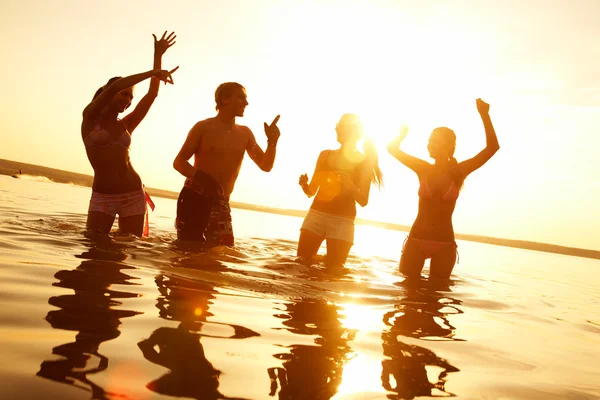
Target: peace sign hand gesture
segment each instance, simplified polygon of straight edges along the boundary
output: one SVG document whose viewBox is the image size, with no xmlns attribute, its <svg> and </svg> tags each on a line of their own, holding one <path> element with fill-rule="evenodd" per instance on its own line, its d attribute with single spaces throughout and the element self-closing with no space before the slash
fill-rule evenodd
<svg viewBox="0 0 600 400">
<path fill-rule="evenodd" d="M 172 79 L 172 74 L 180 67 L 178 66 L 176 67 L 170 71 L 166 70 L 154 70 L 154 76 L 165 83 L 165 86 L 167 83 L 174 84 L 173 77 Z"/>
<path fill-rule="evenodd" d="M 277 115 L 269 126 L 265 121 L 264 126 L 265 133 L 267 137 L 269 146 L 276 146 L 279 138 L 280 136 L 280 131 L 276 124 L 277 124 L 278 121 L 281 115 Z"/>
</svg>

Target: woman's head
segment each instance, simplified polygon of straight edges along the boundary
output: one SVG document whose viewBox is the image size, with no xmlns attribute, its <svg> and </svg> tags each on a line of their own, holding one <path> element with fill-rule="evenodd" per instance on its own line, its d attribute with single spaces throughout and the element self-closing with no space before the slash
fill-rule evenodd
<svg viewBox="0 0 600 400">
<path fill-rule="evenodd" d="M 347 142 L 352 142 L 356 143 L 363 137 L 363 133 L 362 124 L 359 118 L 356 114 L 348 114 L 343 115 L 340 119 L 336 126 L 337 140 L 341 145 Z"/>
<path fill-rule="evenodd" d="M 134 87 L 130 87 L 119 92 L 115 95 L 107 107 L 115 108 L 119 113 L 125 111 L 131 104 L 133 99 L 133 95 Z M 108 87 L 113 83 L 122 78 L 118 76 L 112 78 L 103 86 L 98 89 L 94 95 L 93 99 L 95 99 Z"/>
<path fill-rule="evenodd" d="M 431 158 L 438 160 L 446 160 L 453 159 L 456 145 L 456 135 L 452 130 L 446 127 L 437 127 L 432 132 L 428 144 L 428 148 Z"/>
<path fill-rule="evenodd" d="M 449 161 L 448 168 L 449 172 L 458 188 L 462 188 L 465 179 L 458 167 L 457 161 L 454 157 L 454 155 L 456 144 L 456 136 L 453 130 L 446 127 L 438 127 L 433 130 L 430 137 L 428 145 L 428 149 L 431 157 L 437 161 Z"/>
</svg>

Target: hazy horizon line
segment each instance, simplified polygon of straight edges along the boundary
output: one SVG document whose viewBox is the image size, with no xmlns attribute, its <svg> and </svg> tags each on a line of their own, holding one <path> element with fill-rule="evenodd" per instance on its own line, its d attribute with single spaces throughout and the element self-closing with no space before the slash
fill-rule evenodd
<svg viewBox="0 0 600 400">
<path fill-rule="evenodd" d="M 513 239 L 471 234 L 456 233 L 455 237 L 459 240 L 516 248 L 595 259 L 600 259 L 600 250 L 581 248 L 527 240 Z M 72 184 L 85 187 L 92 187 L 93 176 L 49 167 L 4 159 L 0 159 L 0 175 L 19 176 L 18 171 L 28 167 L 30 173 L 23 173 L 23 175 L 45 177 L 54 183 Z M 303 218 L 308 211 L 304 210 L 288 209 L 241 202 L 232 201 L 230 206 L 234 208 Z M 375 226 L 386 229 L 406 232 L 410 231 L 410 226 L 383 221 L 357 218 L 356 224 Z M 150 195 L 177 200 L 178 193 L 170 190 L 151 188 L 145 188 Z"/>
</svg>

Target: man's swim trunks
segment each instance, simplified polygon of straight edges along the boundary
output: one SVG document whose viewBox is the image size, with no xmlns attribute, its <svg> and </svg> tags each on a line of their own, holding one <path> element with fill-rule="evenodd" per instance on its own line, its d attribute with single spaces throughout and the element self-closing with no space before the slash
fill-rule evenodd
<svg viewBox="0 0 600 400">
<path fill-rule="evenodd" d="M 177 218 L 175 223 L 179 241 L 198 241 L 217 246 L 221 245 L 234 246 L 234 239 L 229 198 L 225 196 L 222 186 L 208 174 L 198 171 L 195 180 L 187 179 L 179 196 L 177 204 Z"/>
</svg>

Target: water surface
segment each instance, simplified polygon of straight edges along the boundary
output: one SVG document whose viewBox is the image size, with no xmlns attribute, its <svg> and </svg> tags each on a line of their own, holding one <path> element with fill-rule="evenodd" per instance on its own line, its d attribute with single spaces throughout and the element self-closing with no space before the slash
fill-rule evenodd
<svg viewBox="0 0 600 400">
<path fill-rule="evenodd" d="M 181 397 L 195 399 L 403 399 L 454 396 L 467 399 L 600 399 L 600 261 L 459 241 L 460 261 L 453 280 L 447 287 L 405 284 L 396 267 L 405 233 L 357 225 L 356 242 L 346 270 L 336 271 L 305 267 L 293 262 L 300 218 L 239 210 L 233 210 L 237 249 L 205 254 L 184 252 L 173 247 L 175 200 L 154 199 L 158 209 L 151 215 L 151 237 L 141 240 L 90 240 L 82 236 L 91 189 L 27 178 L 0 177 L 0 338 L 2 399 L 145 399 Z"/>
</svg>

